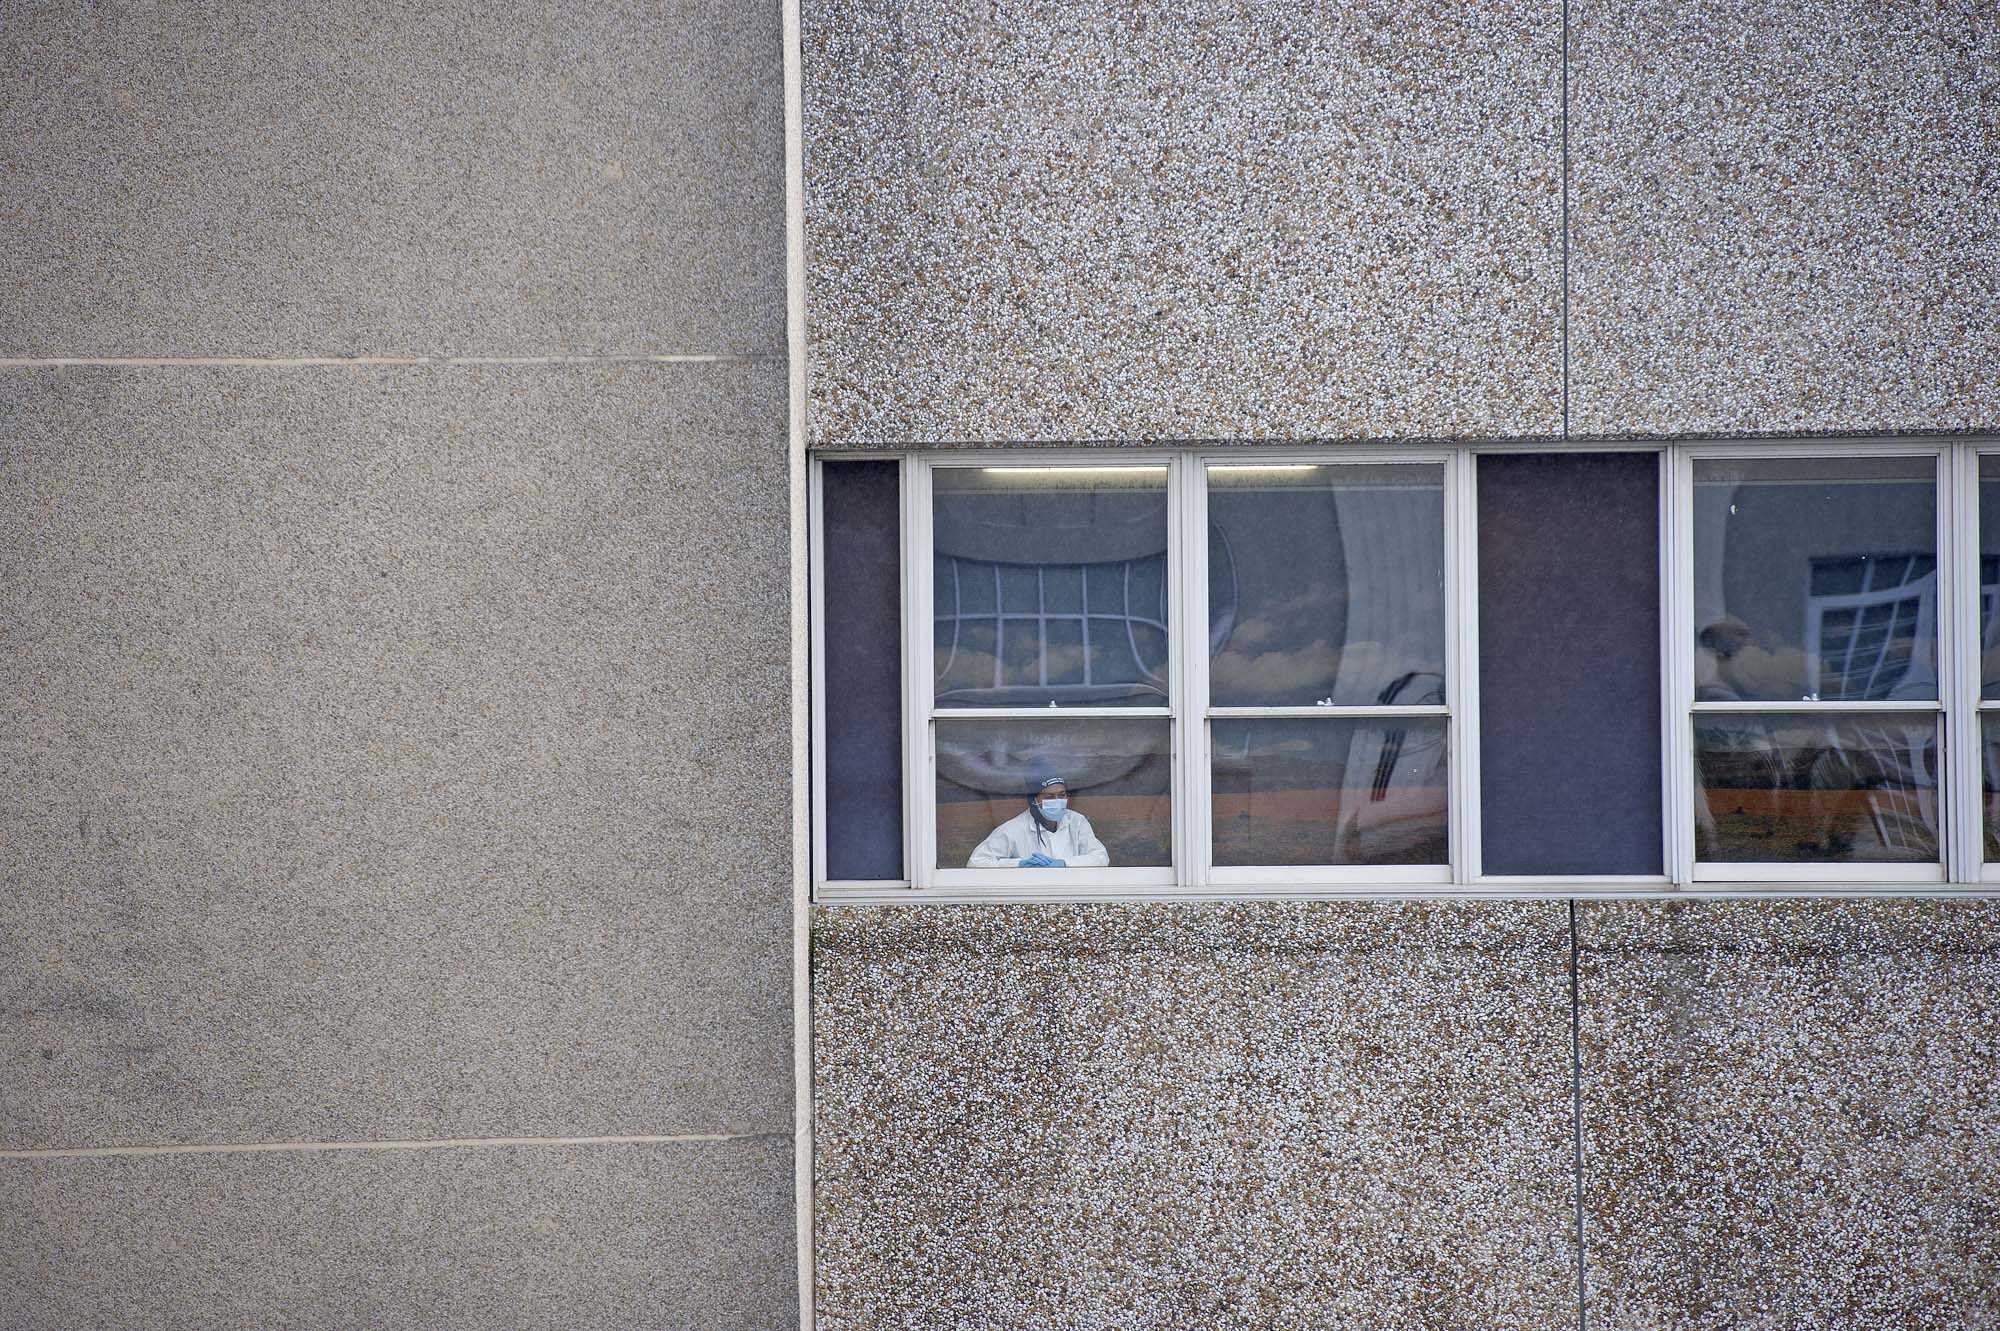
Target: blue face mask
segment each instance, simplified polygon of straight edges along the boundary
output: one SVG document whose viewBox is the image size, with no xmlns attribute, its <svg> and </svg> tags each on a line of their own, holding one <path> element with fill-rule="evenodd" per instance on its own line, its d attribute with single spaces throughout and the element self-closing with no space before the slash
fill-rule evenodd
<svg viewBox="0 0 2000 1331">
<path fill-rule="evenodd" d="M 1038 805 L 1042 818 L 1046 821 L 1052 823 L 1060 823 L 1065 816 L 1067 808 L 1067 800 L 1063 798 L 1051 798 L 1040 801 Z"/>
</svg>

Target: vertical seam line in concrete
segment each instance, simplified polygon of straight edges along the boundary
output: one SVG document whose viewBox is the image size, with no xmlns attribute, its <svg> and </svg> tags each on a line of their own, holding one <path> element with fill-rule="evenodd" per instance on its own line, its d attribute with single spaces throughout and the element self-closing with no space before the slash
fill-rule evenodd
<svg viewBox="0 0 2000 1331">
<path fill-rule="evenodd" d="M 1571 898 L 1568 904 L 1570 955 L 1570 1046 L 1572 1085 L 1573 1184 L 1574 1188 L 1577 1297 L 1577 1331 L 1586 1331 L 1586 1312 L 1583 1190 L 1584 1186 L 1581 1072 L 1580 1053 L 1580 946 L 1576 898 Z"/>
<path fill-rule="evenodd" d="M 1570 101 L 1569 34 L 1569 0 L 1561 0 L 1561 238 L 1561 301 L 1560 330 L 1561 354 L 1561 432 L 1566 441 L 1570 436 L 1570 359 L 1569 336 L 1570 304 L 1570 257 L 1569 253 L 1570 199 L 1569 108 Z"/>
</svg>

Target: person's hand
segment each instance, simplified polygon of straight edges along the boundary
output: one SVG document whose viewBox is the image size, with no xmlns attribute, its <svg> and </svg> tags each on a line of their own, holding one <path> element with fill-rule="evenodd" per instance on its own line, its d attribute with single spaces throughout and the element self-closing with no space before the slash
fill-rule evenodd
<svg viewBox="0 0 2000 1331">
<path fill-rule="evenodd" d="M 1066 867 L 1066 861 L 1060 858 L 1048 857 L 1044 857 L 1043 867 Z"/>
<path fill-rule="evenodd" d="M 1050 857 L 1045 854 L 1037 852 L 1020 860 L 1019 867 L 1027 868 L 1040 867 L 1047 867 L 1055 863 Z"/>
</svg>

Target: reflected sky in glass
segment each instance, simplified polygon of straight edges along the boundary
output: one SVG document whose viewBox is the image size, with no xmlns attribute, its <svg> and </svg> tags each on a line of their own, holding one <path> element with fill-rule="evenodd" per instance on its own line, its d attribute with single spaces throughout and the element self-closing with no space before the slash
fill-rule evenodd
<svg viewBox="0 0 2000 1331">
<path fill-rule="evenodd" d="M 1211 704 L 1218 706 L 1364 705 L 1437 702 L 1443 698 L 1445 626 L 1443 468 L 1433 464 L 1328 465 L 1216 464 L 1208 469 L 1210 596 L 1213 623 L 1229 630 L 1211 651 Z"/>
<path fill-rule="evenodd" d="M 1754 701 L 1935 699 L 1938 695 L 1935 458 L 1840 458 L 1696 460 L 1693 502 L 1696 699 Z"/>
</svg>

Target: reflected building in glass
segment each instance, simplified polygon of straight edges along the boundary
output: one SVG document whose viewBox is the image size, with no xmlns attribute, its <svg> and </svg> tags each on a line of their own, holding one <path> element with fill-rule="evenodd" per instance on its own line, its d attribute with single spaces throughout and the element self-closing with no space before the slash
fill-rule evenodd
<svg viewBox="0 0 2000 1331">
<path fill-rule="evenodd" d="M 1937 796 L 1939 715 L 1936 462 L 1928 456 L 1698 460 L 1694 463 L 1693 594 L 1696 631 L 1694 749 L 1699 778 L 1695 826 L 1697 859 L 1715 862 L 1936 862 L 1940 855 Z"/>
<path fill-rule="evenodd" d="M 1211 726 L 1213 862 L 1219 867 L 1389 864 L 1440 865 L 1448 862 L 1444 477 L 1442 466 L 1423 464 L 1286 465 L 1215 463 L 1208 468 L 1210 596 L 1236 606 L 1234 631 L 1217 644 L 1210 665 Z M 1384 709 L 1433 709 L 1384 717 Z"/>
</svg>

